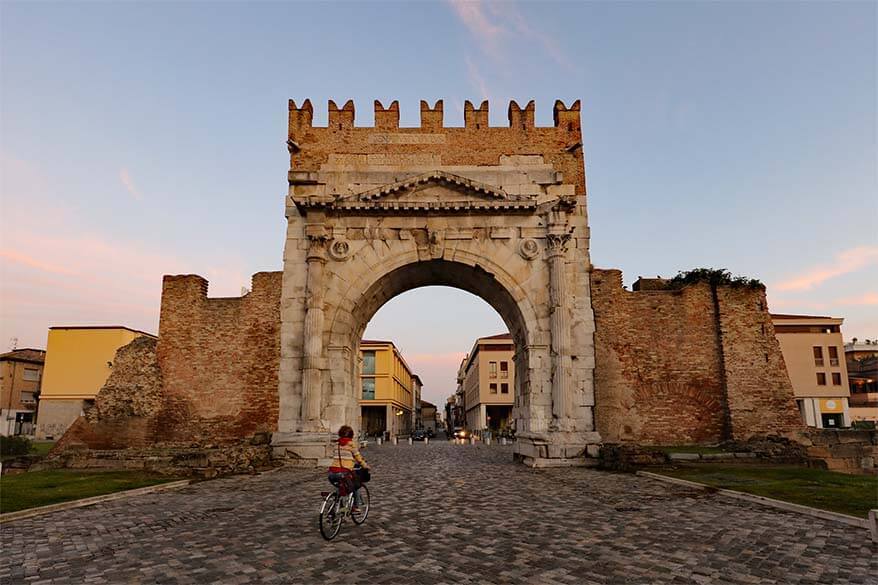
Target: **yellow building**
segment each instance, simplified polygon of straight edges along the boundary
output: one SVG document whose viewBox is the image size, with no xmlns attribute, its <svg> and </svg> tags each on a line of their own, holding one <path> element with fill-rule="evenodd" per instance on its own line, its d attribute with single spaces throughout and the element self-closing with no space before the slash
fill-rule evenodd
<svg viewBox="0 0 878 585">
<path fill-rule="evenodd" d="M 45 351 L 37 349 L 21 348 L 0 355 L 0 435 L 33 435 L 36 404 L 39 394 L 45 355 Z"/>
<path fill-rule="evenodd" d="M 840 328 L 844 319 L 818 316 L 772 314 L 772 320 L 803 421 L 806 425 L 819 428 L 837 428 L 850 426 L 849 399 L 849 383 L 844 354 L 844 344 Z"/>
<path fill-rule="evenodd" d="M 362 340 L 360 346 L 361 367 L 360 429 L 370 436 L 389 434 L 393 436 L 408 434 L 411 430 L 414 399 L 414 376 L 399 351 L 391 341 Z"/>
<path fill-rule="evenodd" d="M 85 409 L 93 403 L 95 397 L 109 376 L 116 351 L 140 336 L 156 337 L 151 334 L 121 326 L 73 326 L 69 327 L 53 327 L 49 329 L 45 363 L 37 422 L 36 439 L 58 439 Z"/>
<path fill-rule="evenodd" d="M 484 430 L 501 431 L 512 425 L 512 411 L 515 400 L 514 344 L 511 335 L 507 333 L 477 339 L 473 347 L 465 360 L 460 373 L 465 414 L 465 424 L 468 431 L 479 432 Z"/>
</svg>

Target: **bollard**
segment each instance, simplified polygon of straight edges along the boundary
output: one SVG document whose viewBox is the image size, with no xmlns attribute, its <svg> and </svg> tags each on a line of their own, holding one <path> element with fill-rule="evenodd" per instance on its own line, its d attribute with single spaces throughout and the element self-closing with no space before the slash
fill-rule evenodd
<svg viewBox="0 0 878 585">
<path fill-rule="evenodd" d="M 501 438 L 501 445 L 503 445 L 503 446 L 507 445 L 507 441 L 505 437 Z"/>
<path fill-rule="evenodd" d="M 393 436 L 392 441 L 394 445 L 398 445 L 398 438 L 397 436 Z"/>
<path fill-rule="evenodd" d="M 470 438 L 470 443 L 471 445 L 475 445 L 475 438 L 476 437 L 472 436 Z"/>
<path fill-rule="evenodd" d="M 485 443 L 488 446 L 492 445 L 491 444 L 491 439 L 489 435 L 487 438 L 486 436 Z"/>
<path fill-rule="evenodd" d="M 424 438 L 425 445 L 428 445 L 429 443 L 429 437 L 425 437 L 425 440 Z"/>
<path fill-rule="evenodd" d="M 412 445 L 413 444 L 413 440 L 412 437 L 409 437 L 408 440 L 409 445 Z"/>
<path fill-rule="evenodd" d="M 377 437 L 379 438 L 376 438 L 376 445 L 381 446 L 383 441 L 381 437 Z"/>
</svg>

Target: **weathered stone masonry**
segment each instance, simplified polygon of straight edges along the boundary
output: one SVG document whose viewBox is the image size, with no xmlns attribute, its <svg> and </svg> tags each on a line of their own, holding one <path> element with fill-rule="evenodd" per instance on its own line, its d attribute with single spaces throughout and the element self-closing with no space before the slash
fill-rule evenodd
<svg viewBox="0 0 878 585">
<path fill-rule="evenodd" d="M 313 109 L 307 100 L 301 107 L 290 101 L 288 147 L 291 155 L 283 273 L 256 273 L 251 292 L 240 298 L 207 298 L 207 281 L 195 275 L 165 276 L 154 372 L 161 397 L 135 404 L 124 397 L 125 380 L 117 379 L 100 394 L 92 418 L 79 421 L 70 434 L 94 448 L 167 444 L 231 444 L 261 432 L 271 432 L 274 455 L 315 463 L 327 458 L 331 433 L 342 423 L 357 425 L 360 336 L 374 313 L 392 297 L 418 286 L 449 284 L 480 296 L 499 312 L 516 341 L 516 456 L 533 465 L 581 464 L 596 455 L 599 442 L 695 443 L 787 432 L 799 427 L 788 378 L 761 292 L 693 285 L 681 290 L 623 291 L 619 271 L 593 270 L 590 258 L 584 166 L 578 102 L 569 108 L 557 101 L 551 128 L 534 126 L 534 105 L 509 104 L 509 127 L 489 127 L 487 101 L 477 108 L 466 102 L 464 128 L 445 128 L 441 101 L 432 107 L 422 101 L 420 127 L 399 128 L 399 104 L 375 105 L 375 128 L 355 127 L 352 101 L 340 108 L 330 101 L 327 127 L 313 127 Z M 132 376 L 131 392 L 147 387 Z"/>
<path fill-rule="evenodd" d="M 753 436 L 792 433 L 802 430 L 792 390 L 762 290 L 717 286 L 717 315 L 710 285 L 700 282 L 675 291 L 661 287 L 633 292 L 623 290 L 620 270 L 595 270 L 592 274 L 592 299 L 596 324 L 596 418 L 600 434 L 605 441 L 650 444 L 679 444 L 717 442 L 730 439 L 745 440 Z"/>
</svg>

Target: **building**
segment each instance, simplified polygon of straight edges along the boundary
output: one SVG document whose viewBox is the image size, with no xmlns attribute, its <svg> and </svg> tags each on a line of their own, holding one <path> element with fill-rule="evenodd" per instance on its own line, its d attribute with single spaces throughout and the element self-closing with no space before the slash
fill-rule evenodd
<svg viewBox="0 0 878 585">
<path fill-rule="evenodd" d="M 849 383 L 845 361 L 842 356 L 844 345 L 840 328 L 844 319 L 820 316 L 771 314 L 775 332 L 779 342 L 801 416 L 806 425 L 819 428 L 837 428 L 850 426 L 851 420 L 849 409 Z"/>
<path fill-rule="evenodd" d="M 27 349 L 16 349 L 0 355 L 0 435 L 33 435 L 35 422 L 45 357 L 45 350 L 25 348 Z"/>
<path fill-rule="evenodd" d="M 421 418 L 423 422 L 423 429 L 429 431 L 435 432 L 438 430 L 437 425 L 437 406 L 427 401 L 421 401 Z"/>
<path fill-rule="evenodd" d="M 486 429 L 499 431 L 511 426 L 514 401 L 515 378 L 513 357 L 515 349 L 511 335 L 507 333 L 477 339 L 463 366 L 463 389 L 464 395 L 466 428 L 471 431 L 480 431 Z"/>
<path fill-rule="evenodd" d="M 58 439 L 75 420 L 89 407 L 109 376 L 117 350 L 140 336 L 156 337 L 152 334 L 122 326 L 68 326 L 64 327 L 53 327 L 49 329 L 44 371 L 36 433 L 37 439 Z"/>
<path fill-rule="evenodd" d="M 360 355 L 362 360 L 360 410 L 360 429 L 369 436 L 382 435 L 398 436 L 410 433 L 412 429 L 414 396 L 415 392 L 415 376 L 392 341 L 362 340 L 360 344 Z"/>
<path fill-rule="evenodd" d="M 851 422 L 870 421 L 878 424 L 878 339 L 860 341 L 855 338 L 844 346 L 846 367 L 847 367 L 850 389 L 850 395 L 849 399 Z"/>
<path fill-rule="evenodd" d="M 413 384 L 413 391 L 412 410 L 413 422 L 411 428 L 414 429 L 422 429 L 424 428 L 421 416 L 421 404 L 422 382 L 417 374 L 413 374 L 412 378 Z"/>
</svg>

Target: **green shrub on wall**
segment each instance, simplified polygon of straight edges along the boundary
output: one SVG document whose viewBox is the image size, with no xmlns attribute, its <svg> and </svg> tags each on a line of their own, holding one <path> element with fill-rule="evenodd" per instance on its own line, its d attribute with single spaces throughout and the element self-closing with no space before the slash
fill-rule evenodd
<svg viewBox="0 0 878 585">
<path fill-rule="evenodd" d="M 727 269 L 700 268 L 679 272 L 674 278 L 669 281 L 669 286 L 673 288 L 682 288 L 687 285 L 702 282 L 708 283 L 712 286 L 728 286 L 736 288 L 742 288 L 765 289 L 765 285 L 760 280 L 739 276 L 733 276 Z"/>
</svg>

